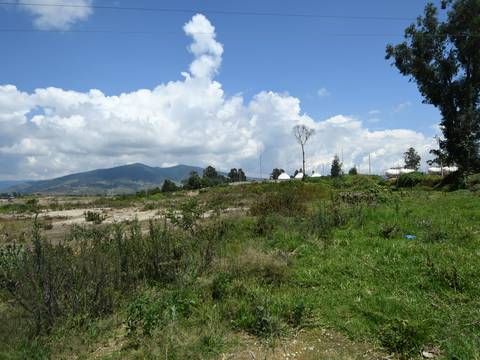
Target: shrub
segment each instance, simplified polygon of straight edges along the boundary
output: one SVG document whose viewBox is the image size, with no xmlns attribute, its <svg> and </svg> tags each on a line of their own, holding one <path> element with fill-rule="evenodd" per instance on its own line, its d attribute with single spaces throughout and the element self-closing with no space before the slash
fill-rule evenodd
<svg viewBox="0 0 480 360">
<path fill-rule="evenodd" d="M 423 180 L 424 176 L 421 174 L 417 172 L 412 172 L 414 173 L 405 174 L 401 174 L 398 178 L 396 182 L 396 186 L 400 188 L 411 188 L 415 186 L 421 182 Z"/>
<path fill-rule="evenodd" d="M 221 300 L 227 297 L 229 293 L 229 289 L 231 286 L 231 279 L 232 281 L 230 274 L 222 272 L 218 274 L 217 275 L 213 280 L 211 287 L 211 291 L 212 299 L 215 300 Z"/>
<path fill-rule="evenodd" d="M 127 316 L 126 323 L 128 335 L 133 336 L 138 335 L 151 336 L 153 331 L 158 327 L 163 327 L 176 320 L 190 317 L 192 313 L 193 308 L 196 304 L 196 297 L 194 293 L 182 289 L 178 290 L 167 290 L 159 294 L 148 292 L 143 293 L 127 306 Z"/>
<path fill-rule="evenodd" d="M 265 194 L 259 198 L 251 205 L 250 212 L 253 216 L 267 216 L 271 214 L 278 214 L 289 217 L 301 215 L 306 212 L 306 208 L 303 197 L 300 193 L 298 189 L 282 189 L 281 191 L 268 193 Z"/>
<path fill-rule="evenodd" d="M 278 309 L 270 298 L 264 294 L 250 294 L 250 298 L 247 302 L 242 302 L 240 307 L 234 315 L 234 325 L 239 328 L 244 330 L 253 335 L 260 337 L 274 337 L 282 335 L 285 331 L 285 327 L 278 313 Z"/>
<path fill-rule="evenodd" d="M 84 213 L 85 221 L 89 222 L 93 222 L 95 224 L 100 224 L 106 219 L 106 215 L 102 214 L 98 212 L 92 211 L 88 210 L 90 211 L 88 211 Z"/>
<path fill-rule="evenodd" d="M 208 269 L 223 238 L 225 231 L 225 224 L 216 222 L 197 227 L 195 233 L 174 231 L 161 224 L 151 222 L 149 234 L 143 235 L 138 222 L 134 221 L 130 226 L 117 225 L 103 228 L 75 226 L 66 241 L 53 246 L 40 236 L 40 225 L 35 221 L 32 244 L 27 247 L 9 246 L 0 250 L 0 291 L 6 294 L 6 299 L 24 310 L 36 333 L 48 332 L 58 319 L 68 316 L 75 317 L 94 317 L 111 312 L 115 307 L 119 296 L 126 293 L 141 281 L 155 281 L 165 284 L 175 283 L 180 286 L 191 283 L 202 273 Z"/>
</svg>

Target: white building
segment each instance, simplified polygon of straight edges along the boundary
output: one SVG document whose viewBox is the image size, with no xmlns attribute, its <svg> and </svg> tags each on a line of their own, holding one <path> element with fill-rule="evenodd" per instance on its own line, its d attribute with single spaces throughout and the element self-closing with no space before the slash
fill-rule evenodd
<svg viewBox="0 0 480 360">
<path fill-rule="evenodd" d="M 278 177 L 278 180 L 289 180 L 291 179 L 289 175 L 285 172 L 281 173 Z"/>
</svg>

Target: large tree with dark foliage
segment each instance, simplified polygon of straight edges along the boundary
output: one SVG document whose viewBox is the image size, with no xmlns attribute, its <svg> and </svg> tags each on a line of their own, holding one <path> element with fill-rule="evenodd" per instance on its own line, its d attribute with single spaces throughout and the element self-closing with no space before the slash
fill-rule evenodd
<svg viewBox="0 0 480 360">
<path fill-rule="evenodd" d="M 243 182 L 247 181 L 247 179 L 246 175 L 242 169 L 240 167 L 238 170 L 238 181 Z"/>
<path fill-rule="evenodd" d="M 270 173 L 270 178 L 274 180 L 277 180 L 280 175 L 284 172 L 286 172 L 283 169 L 275 168 L 272 171 L 271 175 Z"/>
<path fill-rule="evenodd" d="M 161 190 L 161 192 L 173 192 L 178 190 L 179 189 L 177 185 L 172 181 L 168 179 L 166 179 L 163 184 Z"/>
<path fill-rule="evenodd" d="M 340 161 L 339 157 L 336 155 L 335 154 L 331 167 L 331 176 L 334 177 L 338 177 L 342 175 L 342 164 Z"/>
<path fill-rule="evenodd" d="M 240 168 L 237 170 L 236 168 L 232 168 L 228 174 L 227 176 L 230 182 L 242 182 L 247 180 L 246 176 L 243 170 Z"/>
<path fill-rule="evenodd" d="M 420 156 L 413 147 L 410 147 L 404 154 L 405 168 L 410 169 L 412 169 L 416 171 L 419 169 L 420 165 L 421 158 Z"/>
<path fill-rule="evenodd" d="M 199 189 L 203 187 L 202 177 L 201 179 L 197 172 L 193 171 L 189 174 L 191 175 L 186 179 L 182 181 L 184 189 L 190 190 Z"/>
<path fill-rule="evenodd" d="M 204 169 L 203 174 L 203 178 L 210 179 L 212 180 L 218 178 L 218 174 L 215 168 L 211 166 L 208 166 Z"/>
<path fill-rule="evenodd" d="M 231 182 L 237 182 L 239 181 L 238 170 L 236 168 L 232 168 L 228 174 L 227 176 Z"/>
<path fill-rule="evenodd" d="M 428 4 L 425 8 L 424 14 L 405 30 L 405 41 L 395 46 L 388 44 L 386 58 L 392 59 L 402 75 L 408 76 L 417 83 L 419 90 L 424 98 L 424 102 L 436 106 L 442 114 L 441 127 L 444 137 L 440 142 L 440 147 L 448 157 L 447 161 L 457 163 L 461 171 L 468 173 L 479 167 L 480 125 L 480 0 L 443 0 L 441 10 L 448 12 L 444 22 L 439 20 L 439 9 L 432 4 Z"/>
</svg>

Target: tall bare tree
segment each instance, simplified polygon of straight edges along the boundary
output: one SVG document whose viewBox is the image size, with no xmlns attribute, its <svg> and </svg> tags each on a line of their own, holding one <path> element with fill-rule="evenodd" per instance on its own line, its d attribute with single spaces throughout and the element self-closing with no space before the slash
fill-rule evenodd
<svg viewBox="0 0 480 360">
<path fill-rule="evenodd" d="M 293 127 L 293 133 L 298 143 L 300 144 L 302 152 L 302 153 L 303 174 L 305 178 L 305 150 L 304 152 L 305 145 L 311 136 L 314 135 L 315 131 L 314 129 L 310 128 L 305 125 L 301 124 L 303 125 L 297 125 Z"/>
</svg>

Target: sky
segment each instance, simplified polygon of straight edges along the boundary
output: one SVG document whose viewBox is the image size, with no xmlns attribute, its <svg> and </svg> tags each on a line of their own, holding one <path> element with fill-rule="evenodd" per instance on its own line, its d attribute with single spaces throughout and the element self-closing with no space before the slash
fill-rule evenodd
<svg viewBox="0 0 480 360">
<path fill-rule="evenodd" d="M 266 175 L 276 166 L 291 173 L 301 167 L 301 151 L 292 134 L 292 127 L 303 123 L 316 131 L 306 147 L 307 171 L 327 173 L 334 154 L 342 157 L 345 170 L 355 165 L 362 172 L 367 172 L 369 154 L 373 173 L 381 173 L 390 166 L 401 165 L 404 152 L 413 145 L 422 157 L 422 167 L 435 141 L 440 115 L 434 107 L 424 104 L 415 84 L 404 77 L 385 58 L 385 45 L 400 42 L 405 28 L 421 13 L 427 1 L 419 0 L 389 1 L 379 0 L 358 1 L 354 0 L 281 2 L 272 0 L 232 2 L 221 1 L 85 0 L 7 0 L 0 3 L 0 180 L 50 178 L 76 172 L 137 162 L 153 166 L 171 166 L 179 163 L 203 166 L 212 165 L 223 171 L 240 167 L 252 176 Z M 171 9 L 153 12 L 152 8 Z"/>
</svg>

